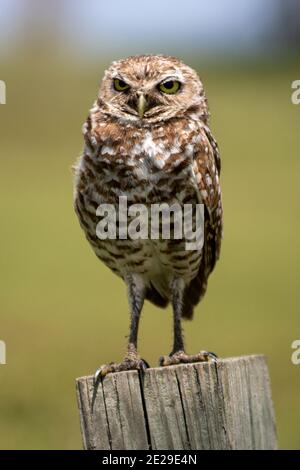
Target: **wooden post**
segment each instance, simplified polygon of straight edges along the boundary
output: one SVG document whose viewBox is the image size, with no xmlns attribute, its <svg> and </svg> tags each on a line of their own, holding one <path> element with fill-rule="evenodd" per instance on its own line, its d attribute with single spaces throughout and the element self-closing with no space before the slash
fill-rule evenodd
<svg viewBox="0 0 300 470">
<path fill-rule="evenodd" d="M 277 449 L 275 424 L 268 371 L 265 357 L 257 355 L 219 360 L 217 364 L 211 363 L 198 363 L 148 369 L 143 376 L 136 371 L 123 372 L 108 375 L 94 387 L 93 377 L 84 377 L 77 379 L 77 392 L 84 449 L 120 450 L 155 449 L 167 450 L 226 449 Z"/>
</svg>

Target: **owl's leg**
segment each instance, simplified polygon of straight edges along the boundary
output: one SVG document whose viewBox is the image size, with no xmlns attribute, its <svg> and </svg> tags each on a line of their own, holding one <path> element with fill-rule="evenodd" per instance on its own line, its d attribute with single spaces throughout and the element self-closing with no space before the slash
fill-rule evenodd
<svg viewBox="0 0 300 470">
<path fill-rule="evenodd" d="M 128 296 L 131 314 L 130 331 L 126 354 L 123 361 L 120 363 L 111 363 L 107 365 L 103 365 L 95 372 L 95 381 L 101 376 L 103 377 L 109 373 L 133 370 L 144 370 L 149 366 L 144 360 L 139 357 L 137 350 L 137 344 L 139 320 L 145 297 L 145 287 L 141 278 L 136 275 L 129 275 L 126 279 L 128 290 Z"/>
<path fill-rule="evenodd" d="M 182 363 L 205 362 L 211 360 L 216 361 L 217 356 L 213 353 L 205 351 L 202 351 L 195 355 L 189 355 L 185 353 L 184 341 L 181 322 L 183 306 L 183 300 L 185 285 L 183 279 L 174 279 L 171 284 L 173 315 L 174 341 L 172 351 L 169 356 L 164 356 L 160 357 L 159 364 L 162 366 L 174 365 Z"/>
</svg>

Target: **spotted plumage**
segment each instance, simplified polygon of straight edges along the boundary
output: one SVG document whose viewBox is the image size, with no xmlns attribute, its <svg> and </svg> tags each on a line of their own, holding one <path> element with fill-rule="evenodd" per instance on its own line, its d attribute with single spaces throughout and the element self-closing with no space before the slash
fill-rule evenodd
<svg viewBox="0 0 300 470">
<path fill-rule="evenodd" d="M 144 298 L 163 308 L 171 301 L 174 312 L 174 345 L 171 354 L 161 359 L 162 364 L 205 360 L 210 356 L 206 353 L 188 357 L 184 352 L 180 321 L 182 317 L 192 318 L 194 308 L 206 291 L 208 278 L 219 256 L 222 232 L 222 209 L 219 179 L 220 169 L 220 158 L 218 148 L 208 126 L 209 113 L 203 86 L 195 71 L 174 58 L 162 56 L 138 56 L 114 62 L 105 73 L 98 96 L 83 127 L 85 146 L 75 170 L 75 209 L 87 238 L 98 257 L 127 284 L 131 315 L 131 325 L 128 352 L 123 363 L 103 367 L 100 373 L 143 367 L 136 350 L 138 322 Z M 112 239 L 100 240 L 95 231 L 100 218 L 96 214 L 97 207 L 104 203 L 118 206 L 120 196 L 127 196 L 128 205 L 140 203 L 150 208 L 154 203 L 204 204 L 205 210 L 204 248 L 190 251 L 186 250 L 185 239 Z"/>
</svg>

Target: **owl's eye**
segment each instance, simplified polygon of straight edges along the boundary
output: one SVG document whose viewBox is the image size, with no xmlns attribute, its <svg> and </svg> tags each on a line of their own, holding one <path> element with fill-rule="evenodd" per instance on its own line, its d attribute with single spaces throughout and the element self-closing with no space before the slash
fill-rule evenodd
<svg viewBox="0 0 300 470">
<path fill-rule="evenodd" d="M 164 93 L 167 94 L 175 94 L 179 90 L 181 85 L 179 81 L 171 80 L 167 80 L 169 81 L 164 82 L 159 85 L 159 90 Z"/>
<path fill-rule="evenodd" d="M 114 86 L 115 90 L 119 91 L 120 92 L 128 90 L 130 87 L 127 83 L 120 79 L 116 78 L 115 80 L 114 78 Z"/>
</svg>

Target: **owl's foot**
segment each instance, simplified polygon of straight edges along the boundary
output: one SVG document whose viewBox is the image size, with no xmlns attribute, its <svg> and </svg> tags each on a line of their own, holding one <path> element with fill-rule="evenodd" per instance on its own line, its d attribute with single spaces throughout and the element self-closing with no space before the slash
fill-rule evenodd
<svg viewBox="0 0 300 470">
<path fill-rule="evenodd" d="M 187 363 L 204 362 L 212 362 L 217 363 L 217 358 L 216 354 L 212 353 L 213 352 L 202 351 L 195 355 L 189 355 L 185 353 L 185 352 L 181 350 L 167 356 L 161 356 L 159 360 L 159 366 L 167 366 Z"/>
<path fill-rule="evenodd" d="M 115 363 L 113 362 L 107 365 L 103 365 L 98 369 L 94 375 L 94 383 L 98 382 L 101 378 L 105 377 L 107 374 L 112 373 L 132 370 L 136 370 L 144 372 L 149 367 L 148 363 L 144 360 L 140 358 L 135 349 L 132 345 L 129 345 L 127 354 L 124 359 L 122 363 Z"/>
</svg>

